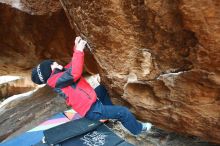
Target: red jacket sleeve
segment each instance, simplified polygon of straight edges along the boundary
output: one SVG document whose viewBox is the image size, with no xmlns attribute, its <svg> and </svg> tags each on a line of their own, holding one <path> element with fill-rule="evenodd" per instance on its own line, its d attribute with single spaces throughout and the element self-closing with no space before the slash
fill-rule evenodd
<svg viewBox="0 0 220 146">
<path fill-rule="evenodd" d="M 73 54 L 72 60 L 71 62 L 71 66 L 66 70 L 62 72 L 56 73 L 57 72 L 53 71 L 50 77 L 47 82 L 48 85 L 54 88 L 62 88 L 70 85 L 77 81 L 81 76 L 82 75 L 84 60 L 84 52 L 83 52 L 76 50 L 75 50 Z"/>
<path fill-rule="evenodd" d="M 71 74 L 73 77 L 75 83 L 81 76 L 83 71 L 84 59 L 84 52 L 79 51 L 75 49 L 74 53 L 73 54 L 71 66 L 73 67 L 71 67 L 72 69 Z"/>
</svg>

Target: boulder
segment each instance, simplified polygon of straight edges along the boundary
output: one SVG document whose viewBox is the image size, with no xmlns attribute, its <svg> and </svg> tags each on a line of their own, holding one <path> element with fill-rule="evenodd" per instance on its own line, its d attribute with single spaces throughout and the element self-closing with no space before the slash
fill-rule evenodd
<svg viewBox="0 0 220 146">
<path fill-rule="evenodd" d="M 31 15 L 25 12 L 23 12 L 8 5 L 0 3 L 0 35 L 2 36 L 0 40 L 0 75 L 18 75 L 25 76 L 30 75 L 30 70 L 40 62 L 45 59 L 52 59 L 63 65 L 67 63 L 71 60 L 72 52 L 72 48 L 75 36 L 74 32 L 71 28 L 69 23 L 66 17 L 63 9 L 59 9 L 52 13 L 47 13 L 43 15 Z"/>
<path fill-rule="evenodd" d="M 53 93 L 53 91 L 48 87 L 45 87 L 37 89 L 36 88 L 35 92 L 31 91 L 28 93 L 20 95 L 11 102 L 4 101 L 3 104 L 0 104 L 0 130 L 0 139 L 1 143 L 4 140 L 9 139 L 31 129 L 35 127 L 53 115 L 57 113 L 62 111 L 67 110 L 67 108 L 65 104 L 65 100 L 62 98 Z M 4 102 L 8 102 L 5 105 Z"/>
<path fill-rule="evenodd" d="M 36 85 L 32 82 L 31 82 L 29 78 L 18 78 L 18 79 L 10 81 L 4 83 L 0 83 L 0 100 L 2 100 L 14 95 L 20 94 L 26 92 L 30 91 L 35 89 Z"/>
<path fill-rule="evenodd" d="M 65 101 L 60 98 L 53 98 L 56 96 L 50 88 L 42 88 L 32 95 L 21 95 L 16 99 L 10 102 L 12 98 L 6 98 L 15 94 L 25 93 L 26 92 L 32 90 L 37 87 L 30 80 L 31 69 L 44 59 L 52 59 L 64 65 L 71 60 L 72 52 L 72 48 L 75 36 L 75 33 L 72 29 L 68 21 L 64 11 L 61 7 L 60 3 L 44 1 L 33 1 L 33 3 L 23 3 L 17 0 L 15 1 L 0 1 L 0 37 L 1 35 L 0 44 L 0 75 L 13 75 L 20 76 L 22 79 L 5 83 L 0 85 L 0 118 L 1 116 L 0 125 L 0 141 L 19 134 L 36 126 L 49 117 L 56 113 L 66 109 Z M 21 8 L 16 8 L 17 5 L 24 5 L 32 8 L 30 9 Z M 51 5 L 46 5 L 55 3 L 54 7 Z M 3 101 L 2 98 L 7 99 Z"/>
<path fill-rule="evenodd" d="M 33 0 L 0 0 L 0 3 L 3 3 L 11 6 L 12 7 L 24 12 L 25 12 L 31 15 L 43 15 L 55 12 L 62 9 L 61 5 L 59 1 L 60 0 L 39 0 L 41 1 Z"/>
<path fill-rule="evenodd" d="M 220 123 L 220 60 L 220 1 L 214 0 L 207 1 L 205 0 L 184 1 L 166 0 L 142 0 L 138 1 L 134 0 L 86 0 L 82 1 L 78 0 L 61 0 L 63 6 L 68 16 L 70 23 L 74 25 L 75 30 L 85 35 L 89 41 L 93 49 L 93 54 L 97 62 L 102 81 L 108 88 L 112 97 L 123 100 L 140 119 L 151 122 L 157 126 L 169 130 L 191 135 L 195 135 L 201 137 L 210 141 L 220 143 Z"/>
<path fill-rule="evenodd" d="M 86 55 L 86 67 L 90 66 L 90 72 L 99 72 L 103 83 L 107 86 L 112 98 L 116 101 L 129 107 L 140 120 L 149 121 L 160 128 L 185 134 L 198 136 L 209 141 L 220 143 L 220 107 L 220 33 L 220 1 L 216 0 L 198 0 L 190 1 L 184 0 L 180 1 L 172 0 L 86 0 L 60 0 L 61 4 L 57 1 L 44 0 L 40 2 L 27 0 L 18 1 L 2 0 L 0 2 L 8 3 L 22 11 L 17 10 L 5 4 L 0 4 L 0 29 L 0 35 L 4 36 L 0 41 L 0 64 L 0 74 L 18 74 L 27 73 L 34 66 L 42 60 L 50 58 L 58 61 L 67 63 L 70 59 L 72 54 L 71 46 L 74 38 L 73 34 L 85 36 L 93 50 Z M 70 29 L 74 27 L 74 32 Z M 92 57 L 93 62 L 89 61 Z"/>
</svg>

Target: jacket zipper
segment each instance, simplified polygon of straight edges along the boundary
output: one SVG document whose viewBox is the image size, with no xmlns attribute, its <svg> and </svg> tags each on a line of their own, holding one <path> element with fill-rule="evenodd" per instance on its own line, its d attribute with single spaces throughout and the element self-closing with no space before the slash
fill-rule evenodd
<svg viewBox="0 0 220 146">
<path fill-rule="evenodd" d="M 87 92 L 86 92 L 82 89 L 78 87 L 80 91 L 84 92 L 88 97 L 90 100 L 91 98 Z"/>
</svg>

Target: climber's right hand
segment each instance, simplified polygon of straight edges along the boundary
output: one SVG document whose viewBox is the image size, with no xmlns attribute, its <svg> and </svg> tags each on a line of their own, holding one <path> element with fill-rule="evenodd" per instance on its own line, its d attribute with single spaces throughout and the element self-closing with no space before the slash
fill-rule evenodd
<svg viewBox="0 0 220 146">
<path fill-rule="evenodd" d="M 75 42 L 75 49 L 79 51 L 83 52 L 83 51 L 85 48 L 87 42 L 84 40 L 79 36 L 80 37 L 76 37 Z"/>
<path fill-rule="evenodd" d="M 82 38 L 79 36 L 78 35 L 75 39 L 75 47 L 77 45 Z"/>
</svg>

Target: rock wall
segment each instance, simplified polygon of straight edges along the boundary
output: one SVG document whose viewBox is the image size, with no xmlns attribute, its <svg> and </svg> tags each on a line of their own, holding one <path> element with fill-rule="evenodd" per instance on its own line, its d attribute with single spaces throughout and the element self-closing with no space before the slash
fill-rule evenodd
<svg viewBox="0 0 220 146">
<path fill-rule="evenodd" d="M 216 0 L 197 0 L 191 1 L 183 0 L 181 1 L 175 0 L 89 0 L 81 1 L 61 0 L 63 6 L 67 14 L 70 21 L 77 30 L 86 36 L 94 50 L 93 54 L 98 64 L 99 70 L 102 80 L 110 90 L 113 97 L 122 98 L 137 116 L 144 120 L 149 121 L 158 126 L 170 130 L 201 137 L 211 141 L 220 143 L 219 139 L 220 135 L 220 81 L 220 26 L 220 1 Z"/>
<path fill-rule="evenodd" d="M 75 32 L 71 27 L 59 1 L 51 1 L 43 0 L 45 1 L 27 0 L 0 0 L 0 54 L 0 75 L 12 75 L 21 76 L 22 79 L 2 84 L 0 84 L 0 130 L 0 141 L 9 138 L 34 127 L 55 113 L 65 109 L 65 103 L 60 101 L 62 99 L 51 98 L 55 96 L 50 88 L 42 89 L 32 96 L 25 97 L 25 99 L 17 99 L 10 102 L 5 102 L 6 98 L 13 95 L 27 92 L 36 88 L 30 79 L 30 70 L 40 62 L 45 59 L 52 59 L 63 65 L 64 65 L 70 61 L 72 56 L 72 48 L 75 37 Z M 93 56 L 87 50 L 85 59 L 86 67 L 90 73 L 97 73 L 97 69 L 94 62 Z"/>
<path fill-rule="evenodd" d="M 49 13 L 40 15 L 31 15 L 16 9 L 8 5 L 0 3 L 0 33 L 1 37 L 0 42 L 0 75 L 6 75 L 11 74 L 27 76 L 27 73 L 25 73 L 38 63 L 44 59 L 53 59 L 62 64 L 69 62 L 71 58 L 72 54 L 72 50 L 73 40 L 75 37 L 75 33 L 71 28 L 63 10 L 60 9 L 54 12 Z"/>
<path fill-rule="evenodd" d="M 61 4 L 56 1 L 50 1 L 46 0 L 42 1 L 28 0 L 24 1 L 14 1 L 0 0 L 0 12 L 1 10 L 0 19 L 0 35 L 3 36 L 0 42 L 0 58 L 1 56 L 0 65 L 0 75 L 4 75 L 13 74 L 18 75 L 27 76 L 26 72 L 30 70 L 34 66 L 41 61 L 45 59 L 52 59 L 63 65 L 67 64 L 71 60 L 72 54 L 72 49 L 74 42 L 75 36 L 76 36 L 75 32 L 68 21 L 63 9 L 61 9 Z M 89 51 L 86 51 L 85 66 L 90 73 L 97 73 L 97 68 L 96 63 L 93 57 Z M 25 7 L 20 7 L 18 11 L 17 5 L 27 6 Z M 11 5 L 2 4 L 1 2 L 7 3 Z"/>
<path fill-rule="evenodd" d="M 42 88 L 34 94 L 27 97 L 26 96 L 5 104 L 2 99 L 12 95 L 26 92 L 36 87 L 30 80 L 30 70 L 38 63 L 45 59 L 52 59 L 62 64 L 68 63 L 71 59 L 73 41 L 75 37 L 75 33 L 71 28 L 63 9 L 58 1 L 30 1 L 16 0 L 10 1 L 4 0 L 6 1 L 0 1 L 0 67 L 0 75 L 19 75 L 25 78 L 0 85 L 0 124 L 0 141 L 13 136 L 17 135 L 34 127 L 55 113 L 65 110 L 66 108 L 65 102 L 58 98 L 54 98 L 55 95 L 50 88 Z M 2 2 L 7 3 L 7 4 L 1 3 Z M 27 6 L 25 7 L 19 7 L 21 6 Z"/>
<path fill-rule="evenodd" d="M 196 0 L 192 1 L 182 0 L 78 0 L 60 0 L 61 5 L 58 0 L 53 1 L 47 0 L 40 1 L 26 0 L 17 1 L 5 0 L 0 1 L 22 10 L 22 12 L 11 7 L 5 4 L 0 4 L 0 29 L 0 35 L 3 36 L 0 41 L 0 74 L 20 74 L 28 71 L 39 62 L 44 59 L 49 58 L 55 59 L 59 62 L 68 62 L 72 53 L 71 45 L 75 36 L 70 26 L 72 26 L 77 35 L 82 34 L 87 38 L 93 50 L 92 55 L 87 52 L 86 59 L 86 67 L 91 66 L 90 71 L 93 72 L 99 71 L 102 81 L 108 88 L 112 97 L 118 100 L 123 104 L 127 105 L 136 115 L 140 119 L 151 122 L 161 128 L 186 134 L 199 136 L 210 141 L 220 143 L 219 136 L 220 138 L 220 65 L 220 9 L 219 11 L 220 1 L 216 0 Z M 93 56 L 96 62 L 90 60 Z M 3 132 L 1 139 L 5 136 Z M 10 129 L 6 129 L 10 134 Z"/>
<path fill-rule="evenodd" d="M 0 0 L 0 3 L 4 3 L 13 7 L 19 10 L 27 13 L 31 15 L 46 15 L 54 13 L 52 12 L 57 12 L 57 11 L 62 9 L 61 5 L 59 1 L 60 0 L 39 0 L 41 1 L 33 0 Z"/>
<path fill-rule="evenodd" d="M 15 80 L 11 81 L 1 84 L 0 85 L 0 101 L 2 101 L 2 100 L 11 96 L 19 94 L 33 90 L 37 87 L 36 86 L 34 83 L 30 82 L 30 78 L 22 78 Z"/>
<path fill-rule="evenodd" d="M 65 104 L 65 100 L 63 98 L 59 97 L 55 94 L 54 95 L 53 91 L 47 87 L 45 88 L 41 88 L 37 90 L 37 91 L 30 95 L 23 95 L 14 101 L 9 103 L 10 104 L 3 105 L 5 106 L 0 105 L 0 124 L 0 141 L 4 140 L 7 138 L 11 138 L 20 134 L 35 127 L 56 113 L 66 110 L 67 110 L 67 108 Z"/>
</svg>

